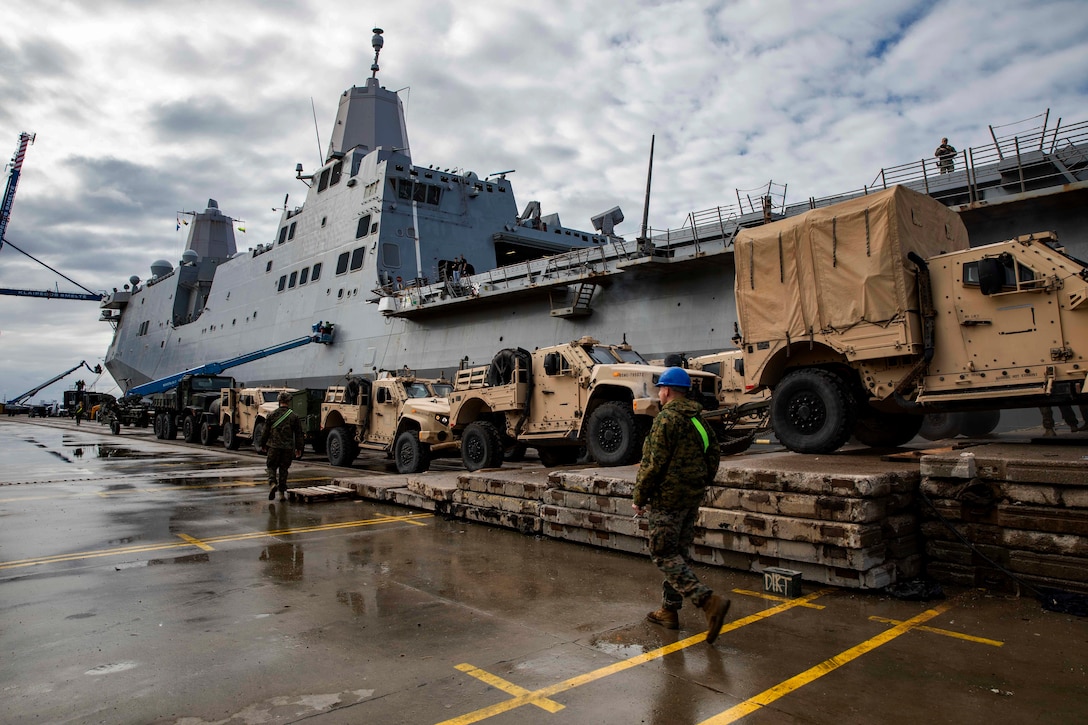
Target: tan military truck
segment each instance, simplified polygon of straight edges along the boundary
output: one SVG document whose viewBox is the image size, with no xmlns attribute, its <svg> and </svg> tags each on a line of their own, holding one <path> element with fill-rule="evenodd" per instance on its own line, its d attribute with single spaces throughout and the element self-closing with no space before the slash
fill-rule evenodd
<svg viewBox="0 0 1088 725">
<path fill-rule="evenodd" d="M 489 365 L 459 371 L 450 398 L 450 425 L 461 444 L 462 459 L 468 471 L 501 466 L 505 448 L 518 444 L 536 448 L 545 466 L 573 463 L 584 448 L 601 466 L 617 466 L 634 462 L 640 456 L 642 442 L 660 406 L 655 383 L 665 367 L 650 365 L 628 345 L 603 345 L 593 338 L 584 337 L 578 340 L 529 352 L 522 349 L 505 349 L 496 354 Z M 694 391 L 710 409 L 716 406 L 718 377 L 699 371 L 691 371 Z"/>
<path fill-rule="evenodd" d="M 354 376 L 344 385 L 328 387 L 321 409 L 321 430 L 325 437 L 326 452 L 330 463 L 336 466 L 350 466 L 361 449 L 380 451 L 393 458 L 399 473 L 413 473 L 425 471 L 429 468 L 433 452 L 457 448 L 449 427 L 449 405 L 446 397 L 452 389 L 447 380 L 418 378 L 408 370 L 397 374 L 382 373 L 376 380 Z"/>
<path fill-rule="evenodd" d="M 743 374 L 743 352 L 737 349 L 688 358 L 685 366 L 690 370 L 698 370 L 711 373 L 721 378 L 717 409 L 704 412 L 704 418 L 714 427 L 723 455 L 736 455 L 748 449 L 759 434 L 769 429 L 770 407 L 770 393 L 766 390 L 751 394 L 745 393 L 745 380 Z"/>
<path fill-rule="evenodd" d="M 237 450 L 243 441 L 250 441 L 255 448 L 259 448 L 259 442 L 265 420 L 270 412 L 278 407 L 278 396 L 280 392 L 294 392 L 293 388 L 271 387 L 252 387 L 244 388 L 232 387 L 222 389 L 218 407 L 219 422 L 224 446 L 230 450 Z"/>
<path fill-rule="evenodd" d="M 959 215 L 932 199 L 902 186 L 889 189 L 757 228 L 742 230 L 735 239 L 736 292 L 746 393 L 772 390 L 772 427 L 781 442 L 795 452 L 824 453 L 836 450 L 853 434 L 862 443 L 877 446 L 901 445 L 919 432 L 923 414 L 1088 402 L 1084 387 L 1088 363 L 1088 267 L 1062 252 L 1053 233 L 1040 233 L 972 249 Z"/>
</svg>

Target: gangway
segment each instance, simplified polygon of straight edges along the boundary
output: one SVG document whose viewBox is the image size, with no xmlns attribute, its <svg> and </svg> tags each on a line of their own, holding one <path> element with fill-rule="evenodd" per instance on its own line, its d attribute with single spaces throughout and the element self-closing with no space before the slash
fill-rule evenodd
<svg viewBox="0 0 1088 725">
<path fill-rule="evenodd" d="M 130 388 L 125 395 L 142 397 L 166 391 L 177 386 L 184 377 L 191 375 L 218 375 L 228 369 L 312 343 L 332 344 L 334 335 L 334 323 L 318 321 L 312 328 L 312 334 L 248 353 L 223 361 L 218 361 L 205 364 Z"/>
</svg>

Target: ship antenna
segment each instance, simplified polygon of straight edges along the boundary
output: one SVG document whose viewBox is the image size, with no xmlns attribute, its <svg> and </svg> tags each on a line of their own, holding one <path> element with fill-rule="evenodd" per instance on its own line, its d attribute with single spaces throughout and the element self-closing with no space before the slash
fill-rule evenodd
<svg viewBox="0 0 1088 725">
<path fill-rule="evenodd" d="M 316 110 L 313 98 L 311 95 L 311 103 L 313 116 L 315 124 L 315 134 L 317 138 L 318 150 L 318 165 L 319 167 L 323 164 L 322 157 L 322 150 L 317 118 L 316 117 Z"/>
<path fill-rule="evenodd" d="M 376 78 L 377 72 L 380 70 L 378 62 L 378 58 L 384 43 L 382 35 L 384 31 L 380 28 L 373 28 L 372 46 L 375 52 L 374 59 L 371 67 L 372 73 L 372 78 Z"/>
<path fill-rule="evenodd" d="M 639 248 L 647 253 L 652 249 L 652 245 L 648 237 L 648 218 L 651 186 L 653 158 L 655 141 L 655 135 L 651 136 L 651 146 L 647 177 L 642 224 L 639 240 Z"/>
</svg>

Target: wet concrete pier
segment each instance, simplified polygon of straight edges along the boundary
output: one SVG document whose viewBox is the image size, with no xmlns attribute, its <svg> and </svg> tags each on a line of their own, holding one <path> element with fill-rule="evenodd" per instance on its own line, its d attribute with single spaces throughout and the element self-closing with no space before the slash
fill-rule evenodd
<svg viewBox="0 0 1088 725">
<path fill-rule="evenodd" d="M 116 438 L 97 424 L 0 419 L 0 680 L 5 722 L 136 723 L 658 723 L 964 723 L 1083 722 L 1088 719 L 1088 620 L 1044 611 L 1034 599 L 949 586 L 942 601 L 907 602 L 868 592 L 805 584 L 801 598 L 787 599 L 764 594 L 761 575 L 700 565 L 699 576 L 734 602 L 716 645 L 705 644 L 700 613 L 686 606 L 679 631 L 666 631 L 643 620 L 658 601 L 661 579 L 648 558 L 454 519 L 394 503 L 344 499 L 314 504 L 268 502 L 260 456 L 159 441 L 127 429 Z M 315 485 L 343 477 L 345 472 L 306 459 L 291 469 L 292 485 Z M 362 464 L 371 474 L 387 468 L 375 458 Z"/>
</svg>

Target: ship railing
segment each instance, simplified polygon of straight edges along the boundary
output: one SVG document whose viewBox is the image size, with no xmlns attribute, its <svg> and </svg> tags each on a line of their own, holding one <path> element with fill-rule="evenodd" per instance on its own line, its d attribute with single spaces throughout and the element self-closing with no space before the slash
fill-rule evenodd
<svg viewBox="0 0 1088 725">
<path fill-rule="evenodd" d="M 681 230 L 666 231 L 655 238 L 659 246 L 694 242 L 697 247 L 706 234 L 720 239 L 729 219 L 742 226 L 755 226 L 767 220 L 792 216 L 901 184 L 927 194 L 950 206 L 966 204 L 1058 185 L 1088 181 L 1088 121 L 1064 125 L 1061 118 L 1051 125 L 1048 111 L 1035 117 L 997 127 L 990 126 L 991 142 L 967 148 L 957 154 L 950 169 L 942 174 L 939 159 L 928 157 L 895 166 L 881 168 L 871 183 L 859 188 L 823 197 L 810 197 L 804 201 L 787 205 L 783 186 L 780 202 L 775 195 L 770 214 L 758 219 L 757 196 L 738 190 L 738 203 L 690 213 Z M 753 191 L 768 189 L 772 194 L 777 191 L 772 183 Z"/>
</svg>

